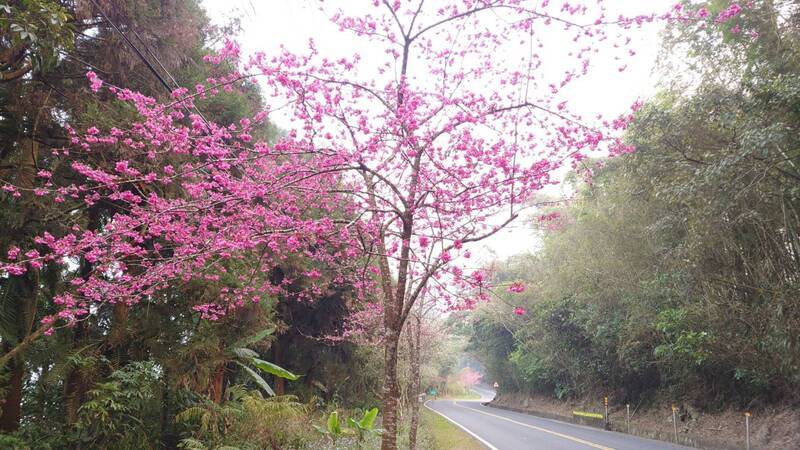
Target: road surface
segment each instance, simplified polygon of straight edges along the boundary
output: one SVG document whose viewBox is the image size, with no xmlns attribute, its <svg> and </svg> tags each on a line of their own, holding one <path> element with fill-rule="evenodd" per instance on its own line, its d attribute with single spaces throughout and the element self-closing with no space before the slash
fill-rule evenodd
<svg viewBox="0 0 800 450">
<path fill-rule="evenodd" d="M 474 388 L 475 392 L 482 396 L 481 400 L 430 400 L 424 405 L 451 421 L 480 441 L 491 450 L 520 450 L 527 449 L 572 450 L 596 449 L 607 450 L 676 450 L 689 448 L 672 444 L 609 431 L 542 418 L 520 413 L 485 406 L 481 403 L 491 400 L 494 396 L 494 392 L 485 388 Z"/>
</svg>

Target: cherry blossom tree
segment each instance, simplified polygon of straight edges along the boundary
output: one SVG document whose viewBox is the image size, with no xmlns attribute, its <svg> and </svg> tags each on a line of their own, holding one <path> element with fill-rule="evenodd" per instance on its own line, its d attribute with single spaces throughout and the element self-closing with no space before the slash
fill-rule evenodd
<svg viewBox="0 0 800 450">
<path fill-rule="evenodd" d="M 365 228 L 373 237 L 365 246 L 382 304 L 384 359 L 385 367 L 383 397 L 383 449 L 396 448 L 396 416 L 399 392 L 396 370 L 399 337 L 415 302 L 425 293 L 435 296 L 451 308 L 468 308 L 488 295 L 480 290 L 488 282 L 485 272 L 463 268 L 471 255 L 465 245 L 486 239 L 520 216 L 532 194 L 557 180 L 551 174 L 562 167 L 575 167 L 590 153 L 617 154 L 632 151 L 618 137 L 632 117 L 632 111 L 619 117 L 585 116 L 572 107 L 566 94 L 569 87 L 590 71 L 594 54 L 621 59 L 616 72 L 625 70 L 624 58 L 633 54 L 624 30 L 666 16 L 607 17 L 602 2 L 563 2 L 507 0 L 468 0 L 459 2 L 373 1 L 371 7 L 354 6 L 349 10 L 326 11 L 342 32 L 350 32 L 382 52 L 384 58 L 367 60 L 358 54 L 338 59 L 320 53 L 313 41 L 304 55 L 285 50 L 273 57 L 256 53 L 245 70 L 263 75 L 268 97 L 278 105 L 290 105 L 297 143 L 309 151 L 332 158 L 328 161 L 343 171 L 342 186 L 364 212 Z"/>
<path fill-rule="evenodd" d="M 125 129 L 101 130 L 94 126 L 83 132 L 68 128 L 72 145 L 54 151 L 46 163 L 64 173 L 57 178 L 50 170 L 39 170 L 37 184 L 28 186 L 6 183 L 1 187 L 12 196 L 38 196 L 40 201 L 65 206 L 66 211 L 89 210 L 100 204 L 111 211 L 106 217 L 71 223 L 62 237 L 45 233 L 35 239 L 36 248 L 10 248 L 0 266 L 3 276 L 20 276 L 49 264 L 60 265 L 69 279 L 68 288 L 54 297 L 60 312 L 44 318 L 38 329 L 0 358 L 0 366 L 44 334 L 51 334 L 58 326 L 73 326 L 105 303 L 123 311 L 139 302 L 153 299 L 165 288 L 196 280 L 217 283 L 222 287 L 196 299 L 193 309 L 204 319 L 215 320 L 237 307 L 286 292 L 284 288 L 297 280 L 288 277 L 273 285 L 268 273 L 288 258 L 298 256 L 309 261 L 310 270 L 303 274 L 311 288 L 299 295 L 308 299 L 319 295 L 325 282 L 344 283 L 345 264 L 359 255 L 355 234 L 350 232 L 358 223 L 353 207 L 332 186 L 339 184 L 338 170 L 330 170 L 321 159 L 295 149 L 289 136 L 276 145 L 253 141 L 251 134 L 266 117 L 266 112 L 225 127 L 208 121 L 193 107 L 195 98 L 215 95 L 222 89 L 233 89 L 241 80 L 237 73 L 197 86 L 191 95 L 186 89 L 176 89 L 172 103 L 163 104 L 136 92 L 105 84 L 92 72 L 87 73 L 93 92 L 106 89 L 120 101 L 129 104 L 139 117 Z M 210 59 L 215 64 L 236 56 L 231 46 Z M 329 281 L 318 268 L 341 267 Z M 228 274 L 231 262 L 237 262 L 236 276 Z"/>
<path fill-rule="evenodd" d="M 465 388 L 469 389 L 477 385 L 482 379 L 483 375 L 480 373 L 469 367 L 466 367 L 459 371 L 458 376 L 459 381 Z"/>
</svg>

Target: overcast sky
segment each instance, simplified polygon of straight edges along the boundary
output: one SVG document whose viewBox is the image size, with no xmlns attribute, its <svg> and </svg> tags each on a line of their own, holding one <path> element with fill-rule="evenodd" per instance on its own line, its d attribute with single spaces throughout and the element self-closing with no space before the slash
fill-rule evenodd
<svg viewBox="0 0 800 450">
<path fill-rule="evenodd" d="M 245 55 L 259 51 L 268 55 L 276 53 L 282 44 L 294 52 L 303 52 L 307 47 L 309 38 L 313 38 L 321 53 L 329 57 L 349 56 L 356 52 L 367 58 L 373 49 L 358 46 L 359 42 L 351 34 L 340 32 L 318 9 L 319 0 L 202 0 L 214 23 L 223 23 L 231 16 L 241 17 L 242 31 L 238 39 Z M 622 75 L 616 70 L 620 63 L 609 58 L 600 59 L 601 70 L 595 70 L 570 88 L 569 97 L 572 108 L 587 115 L 601 113 L 606 117 L 615 116 L 627 110 L 634 101 L 647 98 L 654 93 L 657 80 L 653 68 L 660 46 L 657 26 L 648 26 L 631 34 L 637 55 L 626 63 L 628 68 Z M 481 244 L 473 252 L 481 260 L 486 261 L 495 258 L 505 258 L 516 253 L 533 250 L 537 241 L 535 234 L 525 223 L 520 221 Z M 675 0 L 606 0 L 610 18 L 622 13 L 627 15 L 666 10 Z M 371 0 L 326 0 L 326 5 L 336 5 L 337 1 L 347 5 L 353 2 L 371 3 Z M 274 121 L 284 129 L 291 126 L 287 119 L 276 117 Z M 559 189 L 552 189 L 549 194 L 559 195 Z"/>
</svg>

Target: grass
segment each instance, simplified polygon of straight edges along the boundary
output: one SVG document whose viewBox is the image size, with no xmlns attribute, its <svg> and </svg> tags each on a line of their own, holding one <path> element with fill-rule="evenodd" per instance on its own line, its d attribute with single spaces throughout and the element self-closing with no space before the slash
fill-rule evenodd
<svg viewBox="0 0 800 450">
<path fill-rule="evenodd" d="M 436 449 L 447 450 L 451 449 L 466 450 L 483 450 L 484 448 L 478 441 L 440 415 L 423 407 L 421 411 L 420 437 L 423 438 L 420 443 L 429 443 L 432 449 Z"/>
<path fill-rule="evenodd" d="M 438 414 L 420 404 L 420 420 L 417 437 L 418 450 L 485 450 L 484 446 L 467 433 Z M 319 450 L 353 450 L 358 449 L 371 450 L 380 448 L 380 435 L 369 435 L 359 448 L 354 437 L 350 436 L 341 438 L 334 444 L 328 438 L 313 432 L 308 442 L 299 448 Z M 398 448 L 409 448 L 408 438 L 410 414 L 404 414 L 401 422 L 398 423 Z M 350 417 L 353 413 L 347 410 L 339 409 L 340 417 Z M 323 424 L 324 418 L 314 417 L 313 422 L 319 424 Z M 462 396 L 448 397 L 446 399 L 465 399 L 470 397 Z"/>
</svg>

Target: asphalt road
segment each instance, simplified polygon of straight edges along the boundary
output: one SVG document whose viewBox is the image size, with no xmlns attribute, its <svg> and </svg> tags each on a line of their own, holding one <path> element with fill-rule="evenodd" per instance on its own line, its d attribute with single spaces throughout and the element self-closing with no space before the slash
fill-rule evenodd
<svg viewBox="0 0 800 450">
<path fill-rule="evenodd" d="M 527 449 L 572 450 L 597 449 L 608 450 L 675 450 L 689 448 L 672 444 L 609 431 L 542 418 L 520 413 L 485 406 L 481 403 L 492 399 L 495 393 L 484 388 L 476 388 L 475 391 L 482 396 L 481 400 L 468 401 L 458 400 L 430 400 L 424 405 L 451 421 L 480 441 L 491 450 L 518 450 Z"/>
</svg>

